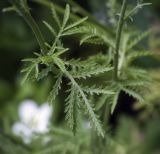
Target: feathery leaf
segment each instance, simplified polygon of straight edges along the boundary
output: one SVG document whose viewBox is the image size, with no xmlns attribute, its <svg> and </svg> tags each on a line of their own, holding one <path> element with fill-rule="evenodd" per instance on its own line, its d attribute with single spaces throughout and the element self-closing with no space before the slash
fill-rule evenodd
<svg viewBox="0 0 160 154">
<path fill-rule="evenodd" d="M 66 106 L 65 111 L 66 115 L 66 119 L 68 122 L 69 126 L 72 130 L 75 136 L 77 130 L 78 120 L 79 114 L 78 116 L 79 110 L 78 108 L 79 104 L 79 95 L 77 90 L 75 86 L 73 85 L 72 85 L 70 90 L 70 94 L 68 96 L 65 101 L 66 101 Z"/>
<path fill-rule="evenodd" d="M 56 36 L 57 35 L 55 31 L 51 25 L 45 21 L 42 22 L 45 24 L 45 25 L 53 35 L 55 38 Z"/>
<path fill-rule="evenodd" d="M 51 6 L 51 10 L 53 18 L 56 22 L 60 29 L 61 26 L 61 23 L 56 11 L 53 4 Z"/>
<path fill-rule="evenodd" d="M 61 73 L 58 75 L 57 75 L 56 79 L 57 78 L 55 83 L 48 97 L 48 101 L 51 103 L 53 103 L 55 99 L 58 94 L 58 93 L 61 88 L 62 78 L 63 74 Z"/>
<path fill-rule="evenodd" d="M 67 3 L 66 8 L 64 14 L 62 26 L 62 29 L 64 29 L 69 19 L 70 13 L 70 7 Z"/>
<path fill-rule="evenodd" d="M 64 29 L 64 31 L 66 31 L 80 25 L 82 23 L 88 19 L 88 17 L 85 17 L 71 24 Z"/>
<path fill-rule="evenodd" d="M 131 41 L 127 47 L 127 51 L 132 49 L 133 48 L 146 37 L 150 34 L 151 31 L 149 29 L 148 31 L 141 33 L 143 34 L 138 34 L 138 36 Z"/>
</svg>

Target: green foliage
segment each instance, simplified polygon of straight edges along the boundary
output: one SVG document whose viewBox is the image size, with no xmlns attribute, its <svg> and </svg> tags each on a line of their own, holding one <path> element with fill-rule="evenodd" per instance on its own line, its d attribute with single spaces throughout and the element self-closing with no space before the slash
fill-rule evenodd
<svg viewBox="0 0 160 154">
<path fill-rule="evenodd" d="M 61 89 L 62 77 L 62 73 L 58 73 L 60 74 L 58 75 L 55 83 L 50 93 L 49 98 L 48 97 L 49 102 L 52 102 L 53 103 L 55 99 L 58 94 L 59 90 Z"/>
<path fill-rule="evenodd" d="M 44 20 L 44 23 L 46 26 L 54 36 L 55 38 L 52 45 L 47 44 L 48 50 L 46 55 L 36 53 L 36 58 L 29 58 L 22 61 L 26 61 L 28 66 L 21 71 L 26 75 L 24 75 L 23 84 L 27 80 L 31 79 L 34 80 L 38 80 L 42 79 L 50 73 L 55 75 L 56 81 L 50 93 L 48 101 L 50 102 L 54 102 L 54 100 L 58 94 L 58 92 L 61 88 L 62 81 L 62 77 L 67 78 L 70 87 L 69 90 L 69 94 L 66 100 L 66 108 L 65 110 L 66 114 L 66 118 L 68 122 L 70 127 L 75 133 L 77 128 L 76 128 L 78 123 L 76 118 L 79 116 L 78 112 L 83 108 L 85 108 L 87 114 L 93 123 L 93 125 L 99 134 L 103 136 L 103 131 L 98 117 L 94 111 L 93 103 L 92 106 L 87 95 L 95 93 L 96 94 L 104 93 L 109 95 L 113 93 L 112 91 L 108 91 L 101 87 L 96 88 L 92 86 L 87 88 L 83 88 L 83 86 L 79 85 L 77 79 L 81 80 L 85 79 L 86 80 L 91 77 L 96 76 L 109 71 L 113 69 L 110 65 L 103 64 L 96 64 L 93 59 L 90 63 L 90 58 L 83 61 L 78 60 L 76 63 L 75 60 L 69 60 L 67 61 L 61 58 L 61 55 L 68 51 L 69 49 L 63 47 L 61 38 L 71 29 L 75 27 L 79 28 L 77 27 L 88 18 L 84 18 L 69 25 L 67 24 L 69 19 L 70 13 L 70 8 L 67 4 L 64 14 L 62 23 L 52 5 L 52 11 L 53 17 L 58 25 L 60 26 L 58 32 L 46 22 Z M 47 68 L 41 69 L 41 65 L 43 65 Z M 73 33 L 76 34 L 76 32 Z"/>
<path fill-rule="evenodd" d="M 15 138 L 14 138 L 10 135 L 4 134 L 6 135 L 2 135 L 1 133 L 0 138 L 0 152 L 4 154 L 12 154 L 21 153 L 28 154 L 28 153 L 30 149 L 24 144 L 20 141 Z"/>
<path fill-rule="evenodd" d="M 142 40 L 149 35 L 150 31 L 142 32 L 142 34 L 136 33 L 123 26 L 127 21 L 127 19 L 132 17 L 140 8 L 148 4 L 139 3 L 136 7 L 126 12 L 125 8 L 127 7 L 126 1 L 124 1 L 120 17 L 119 23 L 117 21 L 114 8 L 108 15 L 113 19 L 113 27 L 117 26 L 118 23 L 117 34 L 113 28 L 113 35 L 109 35 L 104 29 L 98 28 L 92 24 L 86 24 L 87 17 L 85 17 L 75 21 L 71 20 L 72 13 L 68 4 L 66 6 L 63 17 L 60 16 L 56 10 L 54 4 L 50 5 L 52 17 L 56 25 L 52 26 L 49 22 L 43 21 L 44 24 L 49 32 L 51 33 L 53 40 L 52 42 L 45 42 L 39 29 L 32 18 L 27 18 L 32 20 L 31 26 L 35 34 L 39 38 L 38 41 L 42 52 L 36 53 L 33 58 L 28 58 L 23 60 L 25 63 L 25 68 L 21 71 L 24 76 L 22 82 L 23 84 L 27 81 L 35 81 L 39 82 L 50 77 L 53 79 L 53 84 L 48 97 L 48 102 L 53 103 L 58 96 L 60 91 L 64 92 L 66 97 L 64 98 L 65 106 L 64 112 L 66 115 L 65 120 L 75 136 L 74 136 L 65 130 L 53 128 L 54 136 L 54 143 L 56 143 L 52 148 L 39 152 L 45 154 L 61 152 L 62 153 L 83 153 L 90 154 L 92 150 L 87 150 L 90 145 L 91 135 L 89 132 L 84 132 L 81 127 L 83 118 L 87 115 L 91 123 L 91 131 L 94 128 L 100 136 L 104 137 L 106 142 L 106 126 L 104 121 L 101 122 L 102 117 L 105 116 L 104 109 L 108 104 L 111 106 L 109 110 L 113 114 L 117 105 L 120 94 L 122 91 L 134 98 L 140 103 L 144 103 L 144 94 L 151 82 L 146 70 L 135 65 L 135 61 L 139 58 L 147 56 L 153 56 L 153 52 L 137 49 L 137 47 Z M 65 55 L 71 52 L 72 48 L 69 48 L 64 45 L 63 38 L 69 37 L 68 38 L 72 39 L 73 35 L 78 36 L 80 47 L 85 44 L 88 45 L 88 43 L 92 44 L 96 46 L 102 45 L 104 52 L 100 53 L 80 59 L 69 58 Z M 12 1 L 18 12 L 25 17 L 22 6 L 23 2 L 17 4 L 18 0 Z M 118 149 L 124 148 L 123 145 L 112 142 L 111 144 Z M 111 6 L 117 8 L 116 1 L 109 1 Z M 27 4 L 25 0 L 25 8 L 29 11 Z M 62 87 L 62 85 L 66 87 L 66 92 Z M 104 142 L 104 147 L 103 148 L 108 145 Z M 105 124 L 102 128 L 102 122 Z M 63 146 L 65 142 L 67 146 Z M 85 147 L 84 150 L 80 147 Z"/>
<path fill-rule="evenodd" d="M 100 29 L 98 29 L 92 26 L 81 26 L 77 28 L 77 27 L 71 29 L 64 33 L 63 36 L 69 36 L 75 34 L 82 34 L 82 39 L 81 37 L 80 43 L 81 45 L 86 42 L 88 42 L 94 44 L 104 44 L 104 43 L 109 46 L 114 47 L 114 43 L 112 37 L 110 36 L 104 31 Z"/>
<path fill-rule="evenodd" d="M 133 48 L 146 37 L 150 34 L 151 31 L 149 30 L 145 32 L 144 32 L 141 34 L 137 33 L 137 36 L 130 42 L 129 43 L 127 47 L 127 50 L 131 50 Z"/>
<path fill-rule="evenodd" d="M 143 3 L 143 0 L 137 0 L 137 5 L 132 9 L 127 11 L 129 12 L 126 13 L 125 20 L 130 19 L 131 19 L 131 22 L 133 20 L 132 17 L 134 15 L 141 9 L 145 6 L 151 5 L 153 3 Z"/>
</svg>

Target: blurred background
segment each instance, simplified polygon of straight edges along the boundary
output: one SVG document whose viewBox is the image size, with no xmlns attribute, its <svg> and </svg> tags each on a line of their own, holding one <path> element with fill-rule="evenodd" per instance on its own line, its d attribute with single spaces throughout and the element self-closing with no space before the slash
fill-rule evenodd
<svg viewBox="0 0 160 154">
<path fill-rule="evenodd" d="M 22 86 L 20 83 L 21 77 L 20 71 L 23 66 L 22 59 L 33 56 L 33 52 L 38 52 L 39 48 L 34 36 L 31 30 L 22 18 L 13 12 L 3 13 L 2 9 L 10 5 L 6 0 L 0 0 L 0 74 L 0 146 L 0 153 L 5 153 L 2 144 L 5 141 L 4 136 L 9 134 L 9 139 L 14 140 L 11 135 L 13 132 L 12 126 L 19 120 L 19 108 L 22 103 L 27 100 L 31 102 L 31 107 L 34 103 L 39 104 L 35 107 L 42 107 L 42 104 L 46 103 L 46 99 L 50 90 L 52 79 L 49 78 L 38 83 L 34 82 L 29 82 Z M 146 94 L 146 99 L 151 105 L 146 107 L 142 106 L 134 105 L 134 100 L 124 94 L 121 95 L 119 103 L 115 113 L 110 118 L 110 125 L 116 129 L 113 136 L 118 140 L 122 140 L 122 141 L 127 149 L 138 144 L 141 145 L 141 152 L 137 152 L 137 154 L 145 153 L 146 154 L 160 154 L 160 63 L 159 59 L 146 58 L 138 60 L 138 64 L 149 69 L 151 76 L 156 79 L 150 87 L 151 91 L 150 95 Z M 151 2 L 152 5 L 143 9 L 138 15 L 136 15 L 132 24 L 139 29 L 143 31 L 151 27 L 152 32 L 147 40 L 147 50 L 154 52 L 160 53 L 160 0 L 145 0 L 145 2 Z M 107 16 L 108 16 L 106 6 L 107 0 L 75 0 L 75 2 L 84 9 L 88 11 L 91 16 L 107 28 L 111 29 Z M 44 19 L 49 22 L 51 22 L 48 9 L 30 0 L 29 3 L 33 16 L 39 24 L 47 40 L 51 40 L 51 38 L 46 31 L 42 23 Z M 59 124 L 64 120 L 63 108 L 62 110 L 64 104 L 55 104 L 51 120 L 55 125 Z M 74 48 L 73 57 L 83 57 L 83 56 L 76 44 L 72 44 L 72 41 L 66 40 L 64 41 Z M 63 8 L 65 3 L 63 0 L 55 0 L 54 2 Z M 76 11 L 76 5 L 72 11 Z M 40 112 L 35 109 L 37 114 Z M 83 50 L 88 48 L 84 46 Z M 135 3 L 131 0 L 130 3 Z M 116 154 L 116 151 L 111 151 Z M 94 46 L 94 51 L 96 51 Z M 28 110 L 30 110 L 29 106 Z"/>
</svg>

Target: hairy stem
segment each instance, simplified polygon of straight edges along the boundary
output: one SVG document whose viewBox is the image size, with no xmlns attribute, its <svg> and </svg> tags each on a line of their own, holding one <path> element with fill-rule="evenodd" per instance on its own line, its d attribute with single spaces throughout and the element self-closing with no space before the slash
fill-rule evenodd
<svg viewBox="0 0 160 154">
<path fill-rule="evenodd" d="M 136 7 L 135 7 L 130 11 L 129 11 L 125 17 L 124 21 L 125 20 L 128 20 L 126 19 L 131 18 L 132 20 L 131 16 L 135 14 L 137 12 L 139 12 L 137 11 L 141 9 L 145 6 L 147 6 L 153 4 L 151 3 L 144 3 L 140 4 L 138 3 Z"/>
<path fill-rule="evenodd" d="M 117 81 L 118 79 L 118 70 L 119 56 L 119 52 L 121 37 L 123 27 L 124 23 L 124 19 L 127 6 L 127 0 L 123 0 L 123 2 L 122 6 L 119 20 L 116 34 L 116 42 L 115 46 L 114 61 L 114 80 Z"/>
<path fill-rule="evenodd" d="M 35 21 L 32 17 L 31 14 L 26 14 L 23 16 L 26 21 L 31 28 L 34 33 L 38 43 L 41 49 L 43 54 L 46 52 L 47 52 L 47 48 L 46 47 L 44 38 L 38 26 Z"/>
<path fill-rule="evenodd" d="M 27 2 L 26 1 L 22 2 L 18 2 L 14 0 L 10 0 L 11 3 L 15 6 L 17 10 L 20 14 L 25 20 L 30 27 L 34 33 L 38 43 L 41 49 L 43 54 L 46 52 L 47 52 L 47 47 L 46 47 L 44 38 L 37 24 L 31 15 L 29 11 L 29 9 L 27 5 Z"/>
</svg>

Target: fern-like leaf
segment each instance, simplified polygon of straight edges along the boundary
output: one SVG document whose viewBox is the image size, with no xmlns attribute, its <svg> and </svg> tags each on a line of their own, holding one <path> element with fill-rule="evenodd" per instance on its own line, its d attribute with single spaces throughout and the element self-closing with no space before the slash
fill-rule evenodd
<svg viewBox="0 0 160 154">
<path fill-rule="evenodd" d="M 62 78 L 63 74 L 61 72 L 57 77 L 56 81 L 52 89 L 48 98 L 48 101 L 51 103 L 53 103 L 55 99 L 58 94 L 58 93 L 61 88 Z"/>
<path fill-rule="evenodd" d="M 94 27 L 82 26 L 78 27 L 76 27 L 64 32 L 62 35 L 64 36 L 68 36 L 76 34 L 82 34 L 86 36 L 89 35 L 87 36 L 91 36 L 91 34 L 94 38 L 95 41 L 95 38 L 98 39 L 98 43 L 100 42 L 99 39 L 106 44 L 111 47 L 114 48 L 114 42 L 112 38 L 107 34 L 105 33 L 107 32 L 101 31 L 99 30 Z"/>
<path fill-rule="evenodd" d="M 92 34 L 90 35 L 85 35 L 81 38 L 80 42 L 80 46 L 81 45 L 88 40 L 96 36 Z"/>
<path fill-rule="evenodd" d="M 51 8 L 52 16 L 54 20 L 54 22 L 55 20 L 57 24 L 60 29 L 61 25 L 60 19 L 57 13 L 53 4 L 52 4 Z"/>
<path fill-rule="evenodd" d="M 57 35 L 55 31 L 51 25 L 45 21 L 43 21 L 44 24 L 49 30 L 53 35 L 55 38 L 56 36 Z"/>
<path fill-rule="evenodd" d="M 78 78 L 81 79 L 79 78 L 87 79 L 85 78 L 90 77 L 94 75 L 98 75 L 98 74 L 110 71 L 114 68 L 110 67 L 102 66 L 96 65 L 98 66 L 95 66 L 91 68 L 84 68 L 80 69 L 76 72 L 71 72 L 71 73 L 74 78 Z"/>
<path fill-rule="evenodd" d="M 156 54 L 150 51 L 136 51 L 138 52 L 133 52 L 129 54 L 126 58 L 128 64 L 130 64 L 132 61 L 137 59 L 138 58 L 143 57 L 152 56 Z"/>
<path fill-rule="evenodd" d="M 51 66 L 46 68 L 39 72 L 39 74 L 37 79 L 38 81 L 46 77 L 48 77 L 46 76 L 50 73 L 48 72 L 52 72 L 52 64 Z"/>
<path fill-rule="evenodd" d="M 131 80 L 126 80 L 120 83 L 124 86 L 137 87 L 147 87 L 150 83 L 150 81 L 141 79 L 129 79 Z"/>
<path fill-rule="evenodd" d="M 39 74 L 38 63 L 39 65 L 39 60 L 34 58 L 30 58 L 22 60 L 25 62 L 30 62 L 31 64 L 25 68 L 21 70 L 22 71 L 20 72 L 25 74 L 22 80 L 22 84 L 23 84 L 28 80 L 32 78 L 37 79 Z"/>
<path fill-rule="evenodd" d="M 90 118 L 93 123 L 93 124 L 99 135 L 102 135 L 100 136 L 104 137 L 104 134 L 102 128 L 100 124 L 99 118 L 95 113 L 94 111 L 96 110 L 92 107 L 83 91 L 80 89 L 79 90 L 79 91 L 83 101 L 84 101 L 86 107 L 86 111 L 88 114 Z"/>
<path fill-rule="evenodd" d="M 138 36 L 136 38 L 132 39 L 132 40 L 127 47 L 127 51 L 132 49 L 133 48 L 146 37 L 150 34 L 151 31 L 149 29 L 148 31 L 141 33 L 143 34 L 138 34 Z"/>
<path fill-rule="evenodd" d="M 96 87 L 95 85 L 91 87 L 86 87 L 88 86 L 85 87 L 81 86 L 84 92 L 89 93 L 91 95 L 95 94 L 99 95 L 100 94 L 105 94 L 112 95 L 115 93 L 111 90 L 107 90 L 106 88 L 98 87 Z"/>
<path fill-rule="evenodd" d="M 22 73 L 26 73 L 25 74 L 22 80 L 21 84 L 24 84 L 29 78 L 31 74 L 35 67 L 34 65 L 30 65 L 30 66 L 26 68 L 21 71 Z"/>
<path fill-rule="evenodd" d="M 88 17 L 85 17 L 71 24 L 65 28 L 64 27 L 64 31 L 66 31 L 73 28 L 78 26 L 82 23 L 88 19 Z"/>
<path fill-rule="evenodd" d="M 65 110 L 66 114 L 66 119 L 68 122 L 69 126 L 73 132 L 75 134 L 76 134 L 78 122 L 78 120 L 79 114 L 78 116 L 79 110 L 79 101 L 80 103 L 79 99 L 79 95 L 77 90 L 75 86 L 73 85 L 72 84 L 70 91 L 70 93 L 66 99 L 66 106 Z"/>
<path fill-rule="evenodd" d="M 132 89 L 134 88 L 128 87 L 122 87 L 121 89 L 126 93 L 136 99 L 141 102 L 144 102 L 144 98 L 137 92 L 134 90 Z"/>
<path fill-rule="evenodd" d="M 100 110 L 104 105 L 105 104 L 108 97 L 108 95 L 104 94 L 102 95 L 101 96 L 98 100 L 98 103 L 96 105 L 96 111 Z"/>
<path fill-rule="evenodd" d="M 111 103 L 110 101 L 111 105 L 111 113 L 112 115 L 118 102 L 118 98 L 119 96 L 120 90 L 116 90 L 118 91 L 116 92 L 115 93 L 111 99 Z"/>
<path fill-rule="evenodd" d="M 66 8 L 64 14 L 62 26 L 62 29 L 64 29 L 69 19 L 70 13 L 70 7 L 67 3 Z"/>
<path fill-rule="evenodd" d="M 84 93 L 82 89 L 77 83 L 72 76 L 73 75 L 71 75 L 67 72 L 66 71 L 66 76 L 68 76 L 69 80 L 70 78 L 72 84 L 76 87 L 78 92 L 81 99 L 84 103 L 85 108 L 87 113 L 89 116 L 89 117 L 91 120 L 95 129 L 96 129 L 99 135 L 104 136 L 103 130 L 100 123 L 98 116 L 96 115 L 94 111 L 95 111 L 94 107 L 92 107 L 92 106 L 87 98 L 86 94 Z"/>
</svg>

